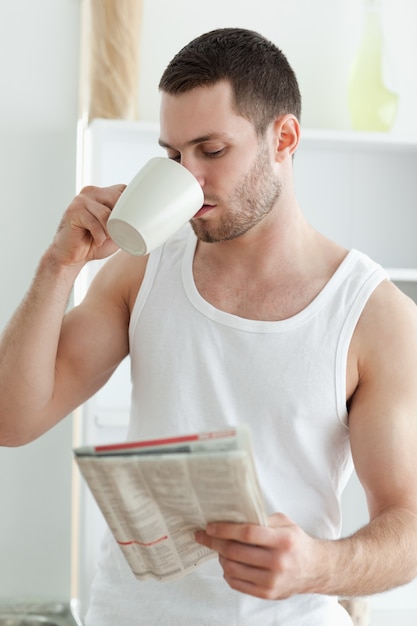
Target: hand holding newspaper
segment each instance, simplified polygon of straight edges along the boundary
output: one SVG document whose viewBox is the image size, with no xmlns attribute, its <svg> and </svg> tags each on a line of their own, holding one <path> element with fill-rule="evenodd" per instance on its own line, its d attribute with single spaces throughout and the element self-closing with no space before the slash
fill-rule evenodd
<svg viewBox="0 0 417 626">
<path fill-rule="evenodd" d="M 213 521 L 247 522 L 266 525 L 266 516 L 254 464 L 249 431 L 247 427 L 239 427 L 232 430 L 190 435 L 168 439 L 79 448 L 74 449 L 76 461 L 109 527 L 136 577 L 140 579 L 154 578 L 163 581 L 183 576 L 208 559 L 217 556 L 214 552 L 196 543 L 193 534 Z"/>
</svg>

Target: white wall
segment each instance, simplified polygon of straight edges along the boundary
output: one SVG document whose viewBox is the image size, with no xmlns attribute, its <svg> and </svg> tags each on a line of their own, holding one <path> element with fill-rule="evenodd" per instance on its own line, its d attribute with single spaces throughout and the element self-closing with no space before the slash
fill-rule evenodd
<svg viewBox="0 0 417 626">
<path fill-rule="evenodd" d="M 151 121 L 158 121 L 159 103 L 157 88 L 159 77 L 172 56 L 193 37 L 213 28 L 229 26 L 247 27 L 257 30 L 274 41 L 284 52 L 297 73 L 303 97 L 303 126 L 311 128 L 350 129 L 350 122 L 347 103 L 347 88 L 349 71 L 361 31 L 362 0 L 244 0 L 236 1 L 214 0 L 204 3 L 193 0 L 143 0 L 144 12 L 144 27 L 142 35 L 141 73 L 139 89 L 140 118 Z M 400 106 L 394 130 L 400 133 L 417 133 L 417 84 L 416 75 L 417 41 L 414 30 L 417 19 L 417 2 L 413 0 L 381 0 L 384 30 L 395 81 L 400 99 Z"/>
<path fill-rule="evenodd" d="M 2 293 L 0 300 L 0 330 L 4 326 L 28 286 L 40 256 L 53 236 L 60 216 L 74 194 L 75 186 L 79 18 L 80 0 L 3 0 L 0 4 L 0 73 L 1 79 L 0 126 L 0 282 Z M 68 599 L 70 589 L 71 421 L 67 421 L 40 440 L 20 449 L 0 449 L 0 598 L 23 598 Z"/>
</svg>

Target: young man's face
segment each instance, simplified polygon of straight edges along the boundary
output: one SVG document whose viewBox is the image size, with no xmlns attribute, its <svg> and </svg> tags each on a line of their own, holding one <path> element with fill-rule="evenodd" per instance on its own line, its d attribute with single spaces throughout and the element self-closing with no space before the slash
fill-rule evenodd
<svg viewBox="0 0 417 626">
<path fill-rule="evenodd" d="M 193 173 L 203 189 L 205 198 L 203 207 L 190 222 L 200 240 L 211 242 L 230 240 L 245 233 L 271 211 L 279 196 L 280 186 L 274 167 L 274 153 L 272 142 L 268 142 L 268 132 L 264 138 L 259 138 L 252 123 L 235 112 L 232 107 L 232 95 L 229 83 L 222 81 L 210 87 L 199 87 L 179 95 L 162 94 L 161 107 L 161 129 L 160 144 L 166 148 L 168 157 L 178 161 Z"/>
</svg>

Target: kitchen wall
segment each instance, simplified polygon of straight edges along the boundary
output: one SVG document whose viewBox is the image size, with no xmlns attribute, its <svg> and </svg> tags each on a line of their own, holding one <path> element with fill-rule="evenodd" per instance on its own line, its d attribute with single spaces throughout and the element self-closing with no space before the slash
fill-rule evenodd
<svg viewBox="0 0 417 626">
<path fill-rule="evenodd" d="M 28 286 L 40 256 L 52 237 L 61 213 L 75 192 L 76 131 L 80 0 L 3 0 L 0 4 L 0 67 L 2 86 L 0 105 L 0 179 L 1 183 L 0 234 L 0 284 L 2 288 L 0 303 L 0 329 L 4 326 Z M 347 82 L 349 69 L 359 34 L 361 11 L 361 0 L 274 0 L 240 1 L 236 17 L 236 3 L 216 0 L 204 4 L 190 0 L 143 0 L 145 28 L 141 34 L 141 76 L 138 88 L 141 120 L 158 120 L 159 99 L 156 86 L 160 75 L 172 55 L 191 38 L 213 27 L 236 25 L 258 29 L 283 48 L 298 74 L 304 97 L 303 125 L 307 127 L 347 129 L 350 125 L 347 107 Z M 70 591 L 71 420 L 67 421 L 40 440 L 20 449 L 0 450 L 0 597 L 68 598 Z M 391 48 L 400 103 L 395 132 L 417 134 L 417 86 L 415 78 L 416 40 L 411 31 L 416 21 L 416 0 L 382 0 L 387 38 Z"/>
<path fill-rule="evenodd" d="M 53 236 L 63 209 L 75 193 L 76 133 L 78 102 L 78 52 L 80 0 L 3 0 L 0 4 L 0 65 L 1 87 L 0 112 L 0 277 L 0 329 L 4 326 L 28 286 L 40 256 Z M 68 599 L 70 594 L 71 443 L 72 431 L 71 420 L 66 421 L 43 438 L 23 448 L 0 450 L 0 598 L 25 598 Z"/>
<path fill-rule="evenodd" d="M 350 68 L 361 35 L 363 6 L 362 0 L 241 0 L 238 4 L 221 0 L 212 0 L 208 3 L 200 3 L 192 0 L 143 0 L 145 28 L 142 33 L 141 73 L 139 89 L 139 105 L 141 118 L 158 121 L 158 103 L 157 84 L 161 73 L 172 56 L 193 37 L 213 28 L 228 26 L 240 26 L 257 30 L 273 40 L 284 52 L 297 73 L 303 97 L 303 125 L 309 128 L 350 129 L 347 99 L 347 87 Z M 417 119 L 414 113 L 417 109 L 417 39 L 414 34 L 417 21 L 417 4 L 415 0 L 380 0 L 382 21 L 385 39 L 384 70 L 392 86 L 399 95 L 399 112 L 393 131 L 403 134 L 417 133 Z"/>
</svg>

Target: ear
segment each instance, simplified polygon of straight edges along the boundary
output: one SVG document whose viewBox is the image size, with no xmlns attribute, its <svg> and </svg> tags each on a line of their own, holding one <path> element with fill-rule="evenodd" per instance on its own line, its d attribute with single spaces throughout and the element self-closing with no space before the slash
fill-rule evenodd
<svg viewBox="0 0 417 626">
<path fill-rule="evenodd" d="M 289 156 L 293 155 L 297 149 L 300 138 L 300 125 L 296 117 L 291 114 L 285 114 L 275 120 L 273 127 L 275 146 L 275 158 L 276 162 L 280 162 Z"/>
</svg>

